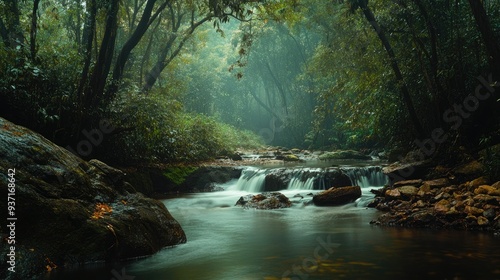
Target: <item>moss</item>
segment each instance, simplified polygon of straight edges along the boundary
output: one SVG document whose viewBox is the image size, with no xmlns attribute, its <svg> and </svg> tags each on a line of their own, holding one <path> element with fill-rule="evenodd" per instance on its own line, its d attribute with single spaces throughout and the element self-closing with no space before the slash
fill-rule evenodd
<svg viewBox="0 0 500 280">
<path fill-rule="evenodd" d="M 175 167 L 171 167 L 165 170 L 166 171 L 162 174 L 176 185 L 181 185 L 186 179 L 189 175 L 198 169 L 198 167 L 184 166 L 177 166 Z"/>
<path fill-rule="evenodd" d="M 319 156 L 319 159 L 322 160 L 344 159 L 359 159 L 361 160 L 370 159 L 370 157 L 362 154 L 359 152 L 351 150 L 340 150 L 338 151 L 328 152 Z"/>
<path fill-rule="evenodd" d="M 295 155 L 286 155 L 283 160 L 286 161 L 300 161 L 300 159 Z"/>
</svg>

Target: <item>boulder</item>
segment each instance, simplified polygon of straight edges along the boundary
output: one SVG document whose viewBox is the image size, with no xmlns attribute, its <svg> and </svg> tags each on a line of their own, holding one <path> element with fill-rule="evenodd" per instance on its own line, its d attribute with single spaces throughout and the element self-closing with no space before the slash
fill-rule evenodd
<svg viewBox="0 0 500 280">
<path fill-rule="evenodd" d="M 479 176 L 484 173 L 484 166 L 479 162 L 475 160 L 471 161 L 456 167 L 452 170 L 452 173 L 456 175 L 459 178 L 463 180 L 470 180 Z"/>
<path fill-rule="evenodd" d="M 431 188 L 430 189 L 440 188 L 449 185 L 449 180 L 446 178 L 439 178 L 437 179 L 425 181 L 424 180 L 423 185 L 427 185 Z"/>
<path fill-rule="evenodd" d="M 398 189 L 402 196 L 407 199 L 411 199 L 412 197 L 416 195 L 419 189 L 417 187 L 413 186 L 401 186 L 403 187 L 399 187 Z"/>
<path fill-rule="evenodd" d="M 413 180 L 407 180 L 395 182 L 393 185 L 394 187 L 405 186 L 413 186 L 417 187 L 421 185 L 423 181 L 420 179 L 415 179 Z"/>
<path fill-rule="evenodd" d="M 387 166 L 382 169 L 383 173 L 390 177 L 391 185 L 399 181 L 403 181 L 417 179 L 424 177 L 428 172 L 430 168 L 430 161 L 418 161 L 416 162 L 408 162 L 404 163 L 398 162 L 393 163 Z"/>
<path fill-rule="evenodd" d="M 245 196 L 240 197 L 240 199 L 236 202 L 235 206 L 242 206 L 247 209 L 251 208 L 256 209 L 270 210 L 271 209 L 287 208 L 291 206 L 291 202 L 286 196 L 281 193 L 277 192 L 268 192 L 270 193 L 265 193 L 254 195 L 250 194 Z"/>
<path fill-rule="evenodd" d="M 448 212 L 450 209 L 450 202 L 448 200 L 444 199 L 443 199 L 439 201 L 434 205 L 434 209 L 439 212 Z"/>
<path fill-rule="evenodd" d="M 482 185 L 478 187 L 474 190 L 475 195 L 476 194 L 486 194 L 495 196 L 499 196 L 500 194 L 500 190 L 497 189 L 491 186 L 487 185 Z"/>
<path fill-rule="evenodd" d="M 397 189 L 387 189 L 385 193 L 385 198 L 389 200 L 393 199 L 397 199 L 401 198 L 401 192 Z"/>
<path fill-rule="evenodd" d="M 327 152 L 319 156 L 320 161 L 321 160 L 326 160 L 345 159 L 349 159 L 368 160 L 372 160 L 371 156 L 365 155 L 357 151 L 351 150 L 337 150 L 339 151 Z"/>
<path fill-rule="evenodd" d="M 186 236 L 180 225 L 170 214 L 163 203 L 146 197 L 140 193 L 135 192 L 133 186 L 124 181 L 124 173 L 97 160 L 86 162 L 38 134 L 0 118 L 0 166 L 4 173 L 0 175 L 0 185 L 8 186 L 7 169 L 15 169 L 15 208 L 11 215 L 16 218 L 16 259 L 19 270 L 18 277 L 28 279 L 46 270 L 47 260 L 59 267 L 69 266 L 83 263 L 105 261 L 110 262 L 153 254 L 165 247 L 186 242 Z M 7 209 L 7 200 L 1 199 L 0 209 Z M 5 263 L 5 251 L 7 246 L 2 246 L 1 252 Z M 3 235 L 6 230 L 2 227 Z"/>
<path fill-rule="evenodd" d="M 292 154 L 290 155 L 286 155 L 283 157 L 283 161 L 290 162 L 295 162 L 300 161 L 299 157 L 296 155 Z"/>
<path fill-rule="evenodd" d="M 333 206 L 346 204 L 352 202 L 361 196 L 361 188 L 358 186 L 347 186 L 345 187 L 336 187 L 338 188 L 333 187 L 327 190 L 321 192 L 313 196 L 313 203 L 318 206 Z"/>
</svg>

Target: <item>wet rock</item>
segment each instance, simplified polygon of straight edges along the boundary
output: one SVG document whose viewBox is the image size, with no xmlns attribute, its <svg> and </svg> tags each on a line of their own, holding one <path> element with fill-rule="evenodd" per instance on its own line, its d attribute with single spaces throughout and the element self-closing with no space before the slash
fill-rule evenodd
<svg viewBox="0 0 500 280">
<path fill-rule="evenodd" d="M 367 160 L 371 160 L 371 157 L 363 154 L 357 151 L 351 150 L 338 150 L 340 151 L 327 152 L 319 156 L 320 161 L 321 160 L 325 160 L 344 159 L 352 159 Z"/>
<path fill-rule="evenodd" d="M 466 206 L 465 208 L 465 212 L 470 215 L 478 217 L 476 216 L 478 216 L 483 214 L 484 210 L 482 209 L 477 208 L 472 206 Z"/>
<path fill-rule="evenodd" d="M 423 182 L 423 180 L 419 179 L 416 179 L 412 180 L 407 180 L 395 182 L 393 185 L 394 187 L 407 186 L 412 186 L 416 187 L 420 186 Z"/>
<path fill-rule="evenodd" d="M 493 187 L 488 185 L 482 185 L 478 187 L 474 190 L 475 195 L 476 194 L 486 194 L 496 196 L 500 195 L 500 191 Z"/>
<path fill-rule="evenodd" d="M 371 189 L 370 192 L 374 194 L 377 197 L 383 197 L 388 189 L 390 189 L 390 187 L 389 186 L 385 186 L 385 187 L 377 189 Z"/>
<path fill-rule="evenodd" d="M 233 152 L 235 153 L 231 153 L 228 157 L 232 160 L 235 161 L 239 161 L 243 160 L 242 156 L 237 152 Z"/>
<path fill-rule="evenodd" d="M 281 193 L 277 192 L 268 192 L 270 193 L 265 193 L 254 195 L 250 194 L 245 196 L 240 197 L 240 199 L 236 202 L 235 206 L 242 206 L 247 209 L 251 208 L 256 209 L 268 210 L 273 209 L 287 208 L 291 206 L 292 203 L 290 201 L 286 196 Z"/>
<path fill-rule="evenodd" d="M 237 179 L 241 176 L 242 168 L 233 167 L 217 166 L 204 166 L 197 168 L 193 168 L 193 171 L 186 175 L 184 181 L 179 184 L 174 190 L 185 192 L 204 192 L 205 190 L 210 191 L 215 191 L 219 188 L 212 188 L 213 183 L 222 184 L 234 179 Z"/>
<path fill-rule="evenodd" d="M 295 155 L 291 154 L 293 155 L 287 155 L 283 157 L 283 160 L 287 162 L 293 162 L 300 161 L 299 157 Z"/>
<path fill-rule="evenodd" d="M 385 195 L 386 199 L 399 199 L 401 196 L 401 194 L 399 190 L 397 189 L 388 189 L 390 190 L 386 190 Z"/>
<path fill-rule="evenodd" d="M 427 172 L 430 166 L 429 161 L 418 161 L 416 162 L 404 163 L 396 162 L 391 164 L 387 166 L 382 169 L 383 173 L 390 177 L 391 185 L 399 181 L 403 181 L 422 178 Z"/>
<path fill-rule="evenodd" d="M 489 181 L 486 177 L 479 177 L 467 183 L 467 185 L 473 189 L 478 187 L 482 185 L 488 185 Z"/>
<path fill-rule="evenodd" d="M 431 195 L 431 189 L 430 185 L 426 184 L 422 184 L 424 185 L 420 186 L 419 191 L 418 189 L 417 195 L 422 196 Z"/>
<path fill-rule="evenodd" d="M 444 199 L 442 199 L 434 205 L 434 209 L 439 212 L 448 212 L 450 209 L 450 202 L 448 200 Z"/>
<path fill-rule="evenodd" d="M 495 209 L 491 208 L 488 209 L 483 212 L 483 216 L 487 218 L 488 219 L 494 219 L 496 215 L 496 213 Z"/>
<path fill-rule="evenodd" d="M 477 224 L 480 226 L 485 226 L 489 224 L 489 220 L 486 218 L 482 216 L 481 216 L 477 218 Z"/>
<path fill-rule="evenodd" d="M 313 201 L 315 205 L 320 206 L 333 206 L 345 204 L 352 202 L 361 196 L 361 188 L 358 186 L 349 186 L 345 187 L 336 187 L 338 188 L 333 187 L 327 190 L 321 192 L 313 196 Z"/>
<path fill-rule="evenodd" d="M 475 178 L 484 172 L 484 168 L 482 164 L 477 161 L 473 160 L 475 161 L 468 162 L 464 164 L 453 169 L 452 172 L 459 177 L 464 179 L 465 180 L 469 180 L 473 178 Z"/>
<path fill-rule="evenodd" d="M 500 198 L 498 197 L 488 195 L 484 194 L 478 194 L 473 197 L 473 199 L 475 202 L 484 203 L 495 205 L 499 205 Z"/>
<path fill-rule="evenodd" d="M 402 196 L 403 197 L 406 199 L 410 199 L 417 194 L 418 190 L 418 188 L 413 186 L 404 186 L 397 188 Z"/>
<path fill-rule="evenodd" d="M 431 189 L 439 188 L 447 186 L 449 184 L 449 180 L 446 178 L 440 178 L 438 179 L 431 180 L 425 181 L 423 183 L 424 185 L 428 185 L 430 188 Z"/>
<path fill-rule="evenodd" d="M 106 261 L 110 262 L 153 254 L 165 247 L 185 242 L 186 237 L 180 225 L 170 214 L 163 203 L 146 197 L 140 193 L 136 193 L 131 185 L 124 181 L 124 173 L 97 160 L 86 162 L 34 132 L 0 118 L 0 166 L 4 169 L 16 168 L 16 218 L 21 222 L 16 225 L 16 251 L 20 260 L 30 264 L 24 273 L 36 273 L 45 271 L 45 258 L 49 257 L 57 266 L 74 265 L 90 262 Z M 0 185 L 7 186 L 7 176 L 0 176 Z M 7 209 L 7 200 L 0 200 L 0 208 Z M 22 278 L 29 279 L 34 275 L 18 275 Z"/>
<path fill-rule="evenodd" d="M 427 206 L 426 203 L 421 200 L 419 200 L 413 204 L 412 207 L 413 208 L 422 208 Z"/>
</svg>

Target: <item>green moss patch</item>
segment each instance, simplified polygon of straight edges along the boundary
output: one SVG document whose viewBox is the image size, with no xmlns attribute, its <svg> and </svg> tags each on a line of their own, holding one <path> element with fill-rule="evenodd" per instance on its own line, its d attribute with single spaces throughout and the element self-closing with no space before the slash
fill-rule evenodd
<svg viewBox="0 0 500 280">
<path fill-rule="evenodd" d="M 177 166 L 175 167 L 171 167 L 165 170 L 166 171 L 162 174 L 176 185 L 181 185 L 186 179 L 189 175 L 198 169 L 198 167 L 184 166 Z"/>
</svg>

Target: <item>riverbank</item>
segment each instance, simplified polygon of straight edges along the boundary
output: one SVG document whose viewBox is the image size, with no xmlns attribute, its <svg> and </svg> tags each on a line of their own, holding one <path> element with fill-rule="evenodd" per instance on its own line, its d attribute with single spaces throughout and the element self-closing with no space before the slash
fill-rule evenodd
<svg viewBox="0 0 500 280">
<path fill-rule="evenodd" d="M 416 228 L 451 229 L 495 232 L 495 234 L 500 234 L 500 181 L 494 182 L 484 175 L 484 168 L 480 162 L 474 160 L 454 167 L 434 166 L 423 163 L 406 164 L 404 168 L 425 174 L 420 178 L 409 180 L 401 180 L 374 192 L 376 196 L 370 206 L 386 213 L 370 223 L 377 225 Z M 385 173 L 392 178 L 396 177 L 397 171 L 401 169 L 395 165 L 384 168 Z"/>
</svg>

